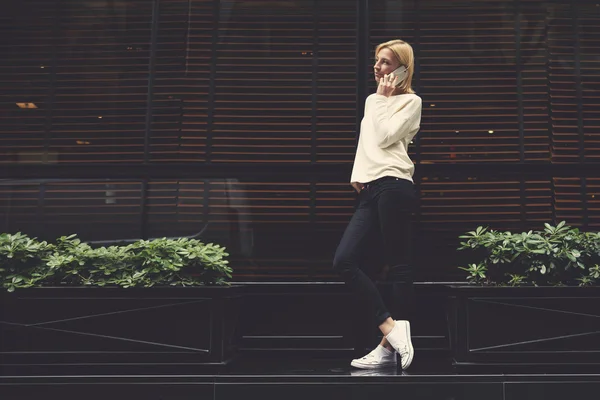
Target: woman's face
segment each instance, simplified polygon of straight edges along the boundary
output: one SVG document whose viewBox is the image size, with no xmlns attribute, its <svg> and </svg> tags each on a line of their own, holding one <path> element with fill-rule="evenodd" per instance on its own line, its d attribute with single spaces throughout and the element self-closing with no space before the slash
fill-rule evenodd
<svg viewBox="0 0 600 400">
<path fill-rule="evenodd" d="M 375 78 L 378 83 L 380 78 L 387 74 L 389 74 L 399 67 L 400 65 L 399 61 L 397 61 L 395 55 L 391 50 L 387 48 L 382 48 L 376 56 L 375 60 L 374 69 Z"/>
</svg>

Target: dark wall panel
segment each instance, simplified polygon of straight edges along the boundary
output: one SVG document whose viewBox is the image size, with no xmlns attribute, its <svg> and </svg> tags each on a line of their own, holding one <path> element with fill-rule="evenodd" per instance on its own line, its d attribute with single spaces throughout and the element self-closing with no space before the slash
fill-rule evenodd
<svg viewBox="0 0 600 400">
<path fill-rule="evenodd" d="M 440 281 L 462 278 L 463 255 L 456 251 L 459 235 L 480 225 L 513 231 L 534 229 L 562 220 L 584 229 L 598 229 L 600 106 L 598 64 L 600 8 L 593 2 L 527 0 L 515 1 L 371 1 L 127 0 L 117 2 L 13 0 L 0 17 L 0 50 L 4 55 L 0 69 L 0 165 L 0 231 L 21 231 L 46 239 L 74 232 L 89 241 L 188 236 L 223 244 L 229 248 L 238 280 L 337 280 L 330 269 L 333 253 L 355 206 L 355 196 L 348 183 L 365 95 L 375 91 L 372 69 L 376 44 L 398 37 L 412 43 L 416 57 L 414 87 L 423 100 L 422 128 L 408 151 L 416 166 L 420 206 L 414 217 L 414 252 L 419 278 Z M 367 262 L 379 267 L 377 241 L 369 245 Z"/>
</svg>

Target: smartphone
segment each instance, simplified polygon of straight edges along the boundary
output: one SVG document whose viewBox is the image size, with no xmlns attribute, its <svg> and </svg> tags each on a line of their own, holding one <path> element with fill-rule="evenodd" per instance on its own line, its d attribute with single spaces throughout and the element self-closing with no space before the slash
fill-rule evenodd
<svg viewBox="0 0 600 400">
<path fill-rule="evenodd" d="M 406 78 L 408 71 L 407 73 L 407 69 L 405 66 L 401 66 L 391 73 L 398 77 L 397 83 L 396 87 L 397 86 Z"/>
</svg>

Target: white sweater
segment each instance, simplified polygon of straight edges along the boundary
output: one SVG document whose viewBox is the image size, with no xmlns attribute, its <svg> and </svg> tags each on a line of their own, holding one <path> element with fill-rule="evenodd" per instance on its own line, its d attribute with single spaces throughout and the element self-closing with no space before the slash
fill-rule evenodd
<svg viewBox="0 0 600 400">
<path fill-rule="evenodd" d="M 379 94 L 372 94 L 366 99 L 364 116 L 361 123 L 360 135 L 350 182 L 367 183 L 384 176 L 391 176 L 412 181 L 414 170 L 414 165 L 407 153 L 408 146 L 420 127 L 422 103 L 421 98 L 415 94 L 404 94 L 387 97 Z"/>
</svg>

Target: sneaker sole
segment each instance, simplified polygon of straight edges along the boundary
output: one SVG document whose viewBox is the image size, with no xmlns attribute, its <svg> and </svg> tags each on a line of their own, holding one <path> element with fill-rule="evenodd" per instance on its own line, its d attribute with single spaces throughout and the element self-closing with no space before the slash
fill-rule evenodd
<svg viewBox="0 0 600 400">
<path fill-rule="evenodd" d="M 406 370 L 411 364 L 413 360 L 414 356 L 414 349 L 412 343 L 410 329 L 410 323 L 407 321 L 406 325 L 405 323 L 406 329 L 406 333 L 408 340 L 409 353 L 408 354 L 408 359 L 405 363 L 401 356 L 401 365 L 403 370 Z"/>
<path fill-rule="evenodd" d="M 388 368 L 397 366 L 397 363 L 393 362 L 384 363 L 380 364 L 363 364 L 354 360 L 351 362 L 351 366 L 356 368 L 363 369 L 375 369 Z"/>
</svg>

